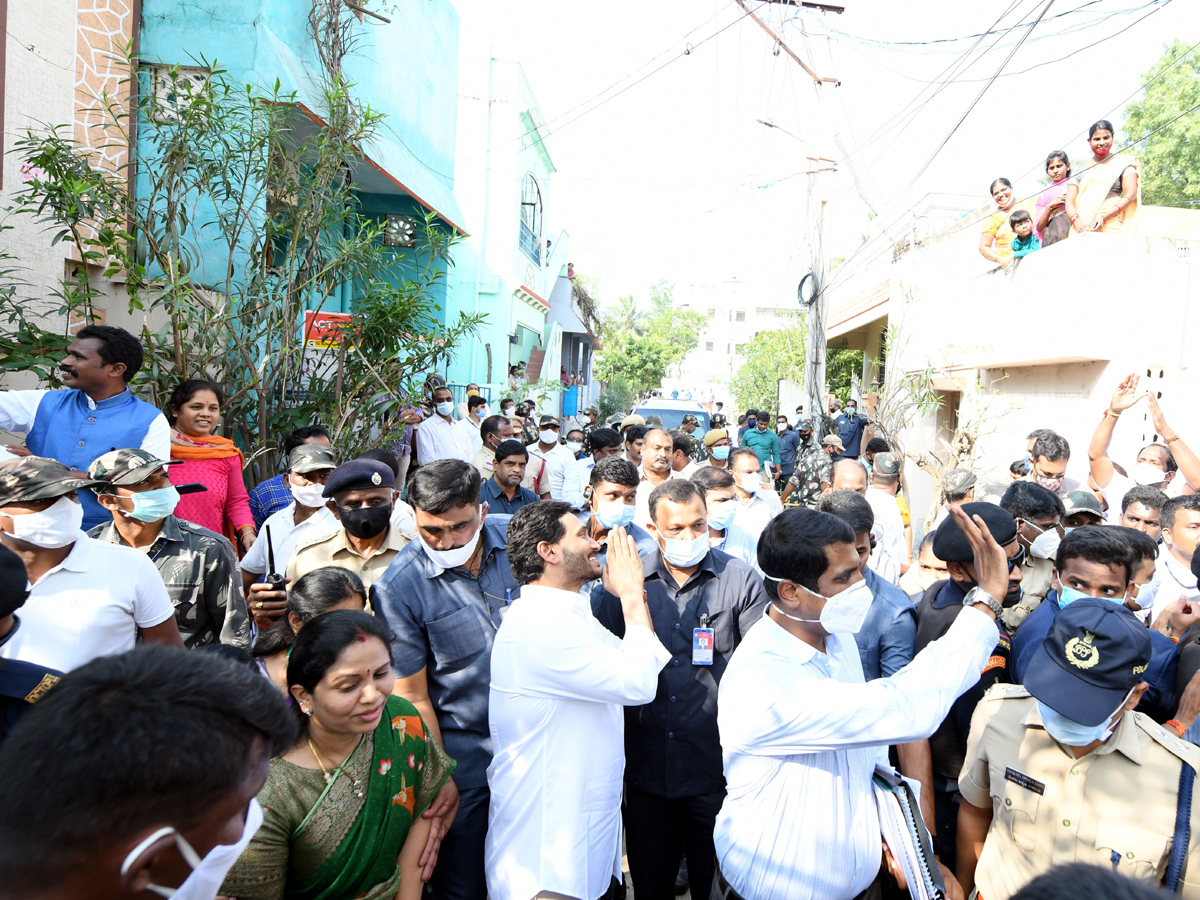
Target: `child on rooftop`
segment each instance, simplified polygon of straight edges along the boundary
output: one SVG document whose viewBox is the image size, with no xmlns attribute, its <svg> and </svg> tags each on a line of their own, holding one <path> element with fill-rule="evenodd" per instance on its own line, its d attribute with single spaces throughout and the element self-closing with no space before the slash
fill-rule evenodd
<svg viewBox="0 0 1200 900">
<path fill-rule="evenodd" d="M 1039 239 L 1033 232 L 1033 220 L 1031 214 L 1027 210 L 1021 209 L 1013 213 L 1009 219 L 1009 224 L 1015 234 L 1011 247 L 1015 258 L 1020 258 L 1039 249 L 1040 245 Z"/>
</svg>

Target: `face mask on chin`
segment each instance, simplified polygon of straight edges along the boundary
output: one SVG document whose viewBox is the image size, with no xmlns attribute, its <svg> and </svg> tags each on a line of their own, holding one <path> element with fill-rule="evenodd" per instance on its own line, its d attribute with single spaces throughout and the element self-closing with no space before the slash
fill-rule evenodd
<svg viewBox="0 0 1200 900">
<path fill-rule="evenodd" d="M 83 510 L 79 503 L 66 496 L 62 496 L 50 506 L 38 512 L 21 515 L 10 516 L 13 526 L 12 537 L 23 542 L 45 549 L 60 549 L 73 543 L 78 539 L 83 521 Z"/>
<path fill-rule="evenodd" d="M 228 872 L 244 851 L 263 823 L 263 810 L 256 799 L 251 799 L 241 837 L 235 844 L 216 846 L 202 859 L 190 844 L 175 828 L 168 826 L 155 831 L 127 855 L 119 871 L 125 876 L 145 850 L 166 836 L 173 836 L 178 852 L 192 869 L 191 873 L 178 888 L 148 884 L 144 890 L 172 900 L 211 900 L 217 895 Z"/>
<path fill-rule="evenodd" d="M 431 547 L 422 536 L 420 542 L 422 549 L 431 560 L 441 569 L 450 569 L 463 567 L 470 561 L 477 549 L 482 531 L 482 517 L 486 508 L 481 504 L 480 509 L 481 523 L 470 540 L 465 545 L 448 550 L 437 550 Z"/>
</svg>

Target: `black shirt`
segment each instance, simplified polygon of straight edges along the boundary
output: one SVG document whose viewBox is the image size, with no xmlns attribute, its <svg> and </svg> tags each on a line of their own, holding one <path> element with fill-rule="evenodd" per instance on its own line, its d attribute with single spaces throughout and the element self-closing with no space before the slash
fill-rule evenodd
<svg viewBox="0 0 1200 900">
<path fill-rule="evenodd" d="M 685 583 L 679 587 L 666 569 L 659 551 L 642 556 L 648 605 L 655 632 L 672 657 L 660 673 L 656 697 L 650 704 L 626 708 L 625 743 L 627 783 L 644 792 L 670 799 L 722 791 L 725 787 L 720 739 L 717 724 L 717 687 L 733 652 L 751 626 L 763 615 L 768 599 L 759 576 L 741 560 L 712 549 Z M 592 608 L 598 620 L 618 637 L 624 635 L 624 619 L 619 598 L 599 586 L 592 593 Z M 706 626 L 714 630 L 713 665 L 692 665 L 693 629 L 701 627 L 700 616 L 707 615 Z"/>
<path fill-rule="evenodd" d="M 999 641 L 981 674 L 980 680 L 956 700 L 946 718 L 930 738 L 930 746 L 935 784 L 943 783 L 943 778 L 957 783 L 964 761 L 971 720 L 975 707 L 992 684 L 1009 682 L 1008 663 L 1011 652 L 1011 639 L 1001 627 Z M 917 626 L 915 649 L 917 653 L 945 634 L 963 608 L 962 604 L 967 592 L 954 580 L 938 581 L 926 591 L 917 608 Z"/>
</svg>

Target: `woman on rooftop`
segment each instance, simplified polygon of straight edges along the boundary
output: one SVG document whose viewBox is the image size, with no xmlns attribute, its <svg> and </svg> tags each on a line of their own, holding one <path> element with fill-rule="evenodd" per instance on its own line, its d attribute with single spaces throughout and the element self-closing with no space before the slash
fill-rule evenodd
<svg viewBox="0 0 1200 900">
<path fill-rule="evenodd" d="M 1132 155 L 1112 152 L 1115 132 L 1111 123 L 1100 119 L 1089 128 L 1089 144 L 1094 155 L 1090 165 L 1073 178 L 1066 191 L 1065 208 L 1073 229 L 1078 232 L 1099 231 L 1109 233 L 1128 232 L 1139 207 L 1140 199 L 1139 161 Z"/>
<path fill-rule="evenodd" d="M 1034 208 L 1031 200 L 1017 201 L 1010 179 L 1000 177 L 991 184 L 990 192 L 998 210 L 984 220 L 978 251 L 987 259 L 995 263 L 1006 271 L 1010 271 L 1014 260 L 1011 244 L 1015 235 L 1009 223 L 1010 216 L 1019 209 L 1024 209 L 1032 214 Z"/>
<path fill-rule="evenodd" d="M 1039 236 L 1042 249 L 1069 236 L 1071 224 L 1065 208 L 1065 199 L 1071 173 L 1070 161 L 1065 151 L 1055 150 L 1048 155 L 1045 165 L 1046 173 L 1052 183 L 1037 195 L 1035 205 L 1035 226 Z"/>
</svg>

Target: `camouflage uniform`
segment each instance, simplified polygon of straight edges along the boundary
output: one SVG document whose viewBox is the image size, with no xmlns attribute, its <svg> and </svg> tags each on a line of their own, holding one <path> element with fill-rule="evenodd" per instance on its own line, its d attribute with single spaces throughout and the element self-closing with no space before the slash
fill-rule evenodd
<svg viewBox="0 0 1200 900">
<path fill-rule="evenodd" d="M 248 650 L 251 643 L 250 624 L 235 553 L 232 545 L 226 536 L 168 514 L 161 522 L 160 534 L 145 551 L 162 578 L 174 607 L 177 626 L 186 647 L 191 648 L 220 642 Z M 119 449 L 102 455 L 89 467 L 89 477 L 96 481 L 98 493 L 117 486 L 128 487 L 139 484 L 176 460 L 159 460 L 142 449 Z M 128 547 L 112 520 L 89 530 L 89 538 Z"/>
<path fill-rule="evenodd" d="M 812 509 L 816 508 L 822 493 L 822 484 L 831 484 L 832 476 L 833 460 L 822 447 L 810 441 L 798 455 L 794 472 L 788 481 L 793 487 L 798 503 Z"/>
</svg>

